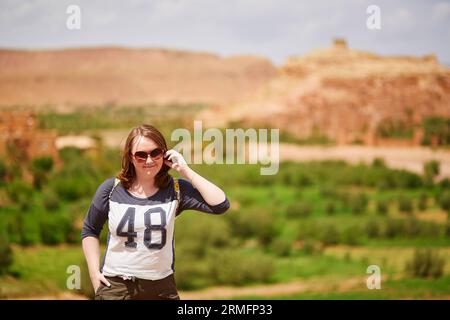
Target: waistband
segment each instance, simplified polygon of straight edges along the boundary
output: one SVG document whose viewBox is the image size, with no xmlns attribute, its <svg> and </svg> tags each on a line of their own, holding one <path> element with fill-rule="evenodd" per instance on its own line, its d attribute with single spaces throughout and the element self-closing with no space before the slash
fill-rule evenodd
<svg viewBox="0 0 450 320">
<path fill-rule="evenodd" d="M 152 283 L 157 283 L 167 281 L 167 280 L 174 281 L 174 275 L 173 273 L 162 279 L 152 280 L 144 279 L 133 276 L 105 276 L 106 279 L 121 282 L 128 282 L 126 281 L 137 282 Z"/>
</svg>

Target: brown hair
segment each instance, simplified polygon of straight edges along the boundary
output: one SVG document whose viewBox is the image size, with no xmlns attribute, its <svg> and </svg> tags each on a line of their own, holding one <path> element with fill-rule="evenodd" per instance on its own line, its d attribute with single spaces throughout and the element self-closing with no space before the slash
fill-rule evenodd
<svg viewBox="0 0 450 320">
<path fill-rule="evenodd" d="M 136 178 L 136 174 L 134 166 L 131 160 L 132 152 L 131 154 L 132 147 L 136 137 L 142 136 L 153 140 L 158 146 L 164 150 L 164 152 L 168 150 L 166 142 L 160 131 L 151 125 L 143 124 L 132 129 L 127 138 L 122 156 L 122 167 L 117 177 L 121 182 L 124 188 L 127 189 L 131 187 Z M 170 167 L 163 163 L 162 167 L 155 177 L 155 185 L 159 188 L 166 188 L 169 184 L 171 176 L 168 172 Z"/>
</svg>

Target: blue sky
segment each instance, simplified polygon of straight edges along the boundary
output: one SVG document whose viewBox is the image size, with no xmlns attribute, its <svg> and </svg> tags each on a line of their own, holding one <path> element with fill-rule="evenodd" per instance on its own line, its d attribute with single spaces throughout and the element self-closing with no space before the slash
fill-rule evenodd
<svg viewBox="0 0 450 320">
<path fill-rule="evenodd" d="M 281 64 L 288 56 L 304 54 L 311 50 L 329 46 L 333 38 L 340 37 L 346 38 L 350 47 L 382 54 L 407 55 L 420 55 L 435 53 L 440 62 L 450 65 L 450 1 L 420 0 L 383 1 L 379 0 L 316 0 L 312 1 L 288 0 L 80 0 L 0 0 L 0 48 L 58 48 L 115 45 L 130 47 L 148 47 L 171 48 L 210 52 L 225 56 L 240 54 L 253 54 L 267 57 L 277 64 Z M 66 23 L 68 16 L 66 10 L 69 5 L 78 5 L 81 10 L 81 30 L 67 30 Z M 365 11 L 369 5 L 377 5 L 381 11 L 381 30 L 370 30 L 365 26 L 368 15 Z"/>
</svg>

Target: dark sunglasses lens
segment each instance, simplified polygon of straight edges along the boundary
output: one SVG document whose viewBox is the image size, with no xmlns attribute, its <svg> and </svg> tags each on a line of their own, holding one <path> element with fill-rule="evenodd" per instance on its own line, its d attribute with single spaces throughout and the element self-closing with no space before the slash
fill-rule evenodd
<svg viewBox="0 0 450 320">
<path fill-rule="evenodd" d="M 150 155 L 152 158 L 159 157 L 162 155 L 163 151 L 163 150 L 158 148 L 153 150 L 150 153 Z"/>
<path fill-rule="evenodd" d="M 135 158 L 138 160 L 144 160 L 144 162 L 147 158 L 147 153 L 143 151 L 139 151 L 135 153 Z"/>
</svg>

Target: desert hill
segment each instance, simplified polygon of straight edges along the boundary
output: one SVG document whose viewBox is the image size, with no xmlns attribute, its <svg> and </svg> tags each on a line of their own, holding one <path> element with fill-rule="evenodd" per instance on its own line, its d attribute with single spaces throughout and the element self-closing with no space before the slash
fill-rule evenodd
<svg viewBox="0 0 450 320">
<path fill-rule="evenodd" d="M 236 102 L 253 92 L 276 75 L 276 70 L 269 60 L 261 57 L 247 56 L 220 57 L 214 54 L 162 49 L 138 49 L 109 47 L 107 48 L 88 48 L 57 50 L 0 50 L 0 106 L 19 105 L 68 107 L 76 105 L 99 105 L 107 103 L 123 104 L 168 103 L 196 103 L 219 104 Z"/>
</svg>

